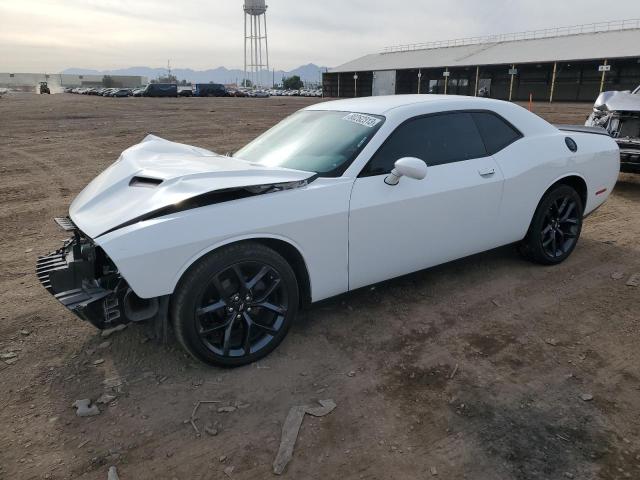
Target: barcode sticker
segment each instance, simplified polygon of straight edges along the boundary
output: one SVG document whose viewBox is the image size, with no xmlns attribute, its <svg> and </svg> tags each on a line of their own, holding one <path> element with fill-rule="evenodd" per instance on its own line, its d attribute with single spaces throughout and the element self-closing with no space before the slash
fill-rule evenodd
<svg viewBox="0 0 640 480">
<path fill-rule="evenodd" d="M 368 115 L 356 113 L 351 113 L 346 116 L 342 119 L 345 120 L 371 128 L 375 127 L 375 126 L 381 122 L 381 119 Z"/>
</svg>

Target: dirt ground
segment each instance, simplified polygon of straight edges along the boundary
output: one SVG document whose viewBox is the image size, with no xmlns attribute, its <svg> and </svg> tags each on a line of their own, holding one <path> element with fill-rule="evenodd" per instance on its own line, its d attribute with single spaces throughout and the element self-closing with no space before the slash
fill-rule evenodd
<svg viewBox="0 0 640 480">
<path fill-rule="evenodd" d="M 467 479 L 471 480 L 640 479 L 640 288 L 625 285 L 631 275 L 640 271 L 640 176 L 622 175 L 611 200 L 586 221 L 581 242 L 572 257 L 559 267 L 540 267 L 521 260 L 513 247 L 506 247 L 322 302 L 304 313 L 280 348 L 260 363 L 236 370 L 212 369 L 188 359 L 174 342 L 162 347 L 147 338 L 144 326 L 131 326 L 106 340 L 92 327 L 76 319 L 40 287 L 33 272 L 37 256 L 57 248 L 64 236 L 50 218 L 65 214 L 69 203 L 84 185 L 148 132 L 221 152 L 233 151 L 286 115 L 317 100 L 297 98 L 245 99 L 116 99 L 69 95 L 41 96 L 15 93 L 0 100 L 0 353 L 7 354 L 0 364 L 0 479 L 106 479 L 109 466 L 116 465 L 121 479 L 269 479 L 284 420 L 291 406 L 311 404 L 320 399 L 334 399 L 338 407 L 325 418 L 306 418 L 284 479 Z M 583 123 L 589 105 L 535 105 L 535 110 L 552 122 Z M 71 405 L 75 399 L 96 398 L 106 392 L 118 396 L 97 416 L 79 419 Z M 197 436 L 188 421 L 196 401 L 219 400 L 199 408 L 197 425 L 217 424 L 218 434 Z M 221 406 L 239 407 L 233 412 L 217 413 Z"/>
</svg>

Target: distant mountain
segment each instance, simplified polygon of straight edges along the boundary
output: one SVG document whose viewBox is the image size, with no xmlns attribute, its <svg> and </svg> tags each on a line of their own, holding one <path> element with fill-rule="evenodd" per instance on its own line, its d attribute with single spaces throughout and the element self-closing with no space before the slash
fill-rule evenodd
<svg viewBox="0 0 640 480">
<path fill-rule="evenodd" d="M 180 80 L 185 80 L 195 83 L 206 83 L 210 82 L 221 83 L 232 83 L 241 82 L 245 72 L 239 69 L 228 69 L 224 67 L 201 71 L 189 69 L 172 69 L 171 72 Z M 264 85 L 270 85 L 274 77 L 276 83 L 281 82 L 282 78 L 299 75 L 302 81 L 316 83 L 320 81 L 321 73 L 326 71 L 326 67 L 321 67 L 311 63 L 289 71 L 277 70 L 273 72 L 262 71 L 260 77 Z M 167 74 L 167 68 L 155 68 L 140 66 L 120 69 L 102 71 L 79 68 L 68 68 L 60 73 L 64 74 L 87 75 L 123 75 L 144 76 L 151 80 Z"/>
</svg>

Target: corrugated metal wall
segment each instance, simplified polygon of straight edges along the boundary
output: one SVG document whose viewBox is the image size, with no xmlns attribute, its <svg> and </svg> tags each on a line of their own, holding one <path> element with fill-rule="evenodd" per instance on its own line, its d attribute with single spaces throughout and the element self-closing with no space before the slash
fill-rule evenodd
<svg viewBox="0 0 640 480">
<path fill-rule="evenodd" d="M 351 98 L 356 97 L 366 97 L 372 95 L 373 77 L 373 72 L 357 72 L 358 80 L 353 79 L 356 72 L 343 73 L 338 74 L 328 73 L 323 73 L 323 85 L 324 95 L 328 97 Z"/>
<path fill-rule="evenodd" d="M 511 86 L 510 65 L 480 66 L 479 71 L 480 86 L 490 85 L 490 97 L 505 100 L 511 99 L 515 101 L 528 100 L 530 93 L 536 101 L 544 101 L 550 98 L 554 64 L 550 63 L 516 65 L 517 72 L 513 80 L 513 90 Z M 430 93 L 464 95 L 475 95 L 477 67 L 460 67 L 449 69 L 442 68 L 432 69 L 414 69 L 396 70 L 396 94 Z M 600 92 L 602 73 L 598 71 L 598 67 L 603 64 L 603 60 L 575 62 L 557 62 L 556 77 L 553 99 L 557 101 L 578 101 L 593 102 Z M 604 90 L 633 90 L 640 84 L 640 58 L 607 60 L 612 69 L 605 74 Z M 323 79 L 325 90 L 325 96 L 350 98 L 354 96 L 354 72 L 348 73 L 325 73 Z M 358 96 L 371 95 L 372 72 L 358 72 Z M 446 69 L 449 73 L 448 81 L 443 75 Z M 338 75 L 340 79 L 340 91 L 338 96 Z M 420 89 L 417 85 L 420 77 Z"/>
</svg>

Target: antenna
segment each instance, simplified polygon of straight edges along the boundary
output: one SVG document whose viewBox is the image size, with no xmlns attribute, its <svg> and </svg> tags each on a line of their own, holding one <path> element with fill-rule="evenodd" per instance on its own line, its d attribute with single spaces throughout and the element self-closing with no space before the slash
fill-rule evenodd
<svg viewBox="0 0 640 480">
<path fill-rule="evenodd" d="M 167 64 L 167 81 L 170 82 L 171 80 L 171 70 L 170 59 L 168 59 Z"/>
<path fill-rule="evenodd" d="M 268 7 L 265 3 L 265 0 L 245 0 L 243 9 L 245 14 L 244 19 L 244 68 L 245 80 L 250 80 L 254 88 L 262 85 L 262 75 L 265 69 L 268 73 L 270 69 L 269 62 L 266 12 Z"/>
</svg>

